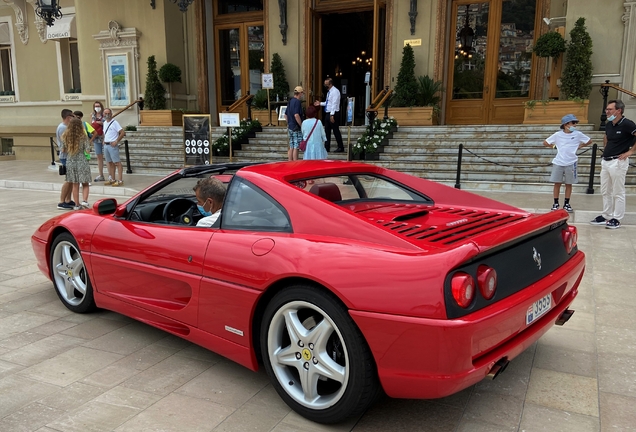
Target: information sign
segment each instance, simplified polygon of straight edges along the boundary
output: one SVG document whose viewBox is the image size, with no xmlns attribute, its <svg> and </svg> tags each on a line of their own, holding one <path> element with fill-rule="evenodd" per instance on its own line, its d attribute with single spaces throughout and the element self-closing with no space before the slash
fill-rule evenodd
<svg viewBox="0 0 636 432">
<path fill-rule="evenodd" d="M 210 134 L 211 116 L 203 114 L 187 114 L 183 116 L 184 157 L 184 165 L 194 165 L 209 164 L 211 159 L 211 138 Z"/>
<path fill-rule="evenodd" d="M 265 89 L 273 89 L 274 85 L 273 74 L 269 73 L 271 74 L 262 74 L 262 88 Z"/>
</svg>

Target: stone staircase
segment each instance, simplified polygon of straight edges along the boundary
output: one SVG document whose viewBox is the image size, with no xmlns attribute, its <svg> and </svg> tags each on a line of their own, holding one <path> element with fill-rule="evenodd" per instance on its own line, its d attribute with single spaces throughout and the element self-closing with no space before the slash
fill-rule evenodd
<svg viewBox="0 0 636 432">
<path fill-rule="evenodd" d="M 553 186 L 549 181 L 551 161 L 556 153 L 555 149 L 544 147 L 541 142 L 556 130 L 555 125 L 496 125 L 492 126 L 452 126 L 400 127 L 377 160 L 368 162 L 450 185 L 455 185 L 459 143 L 464 145 L 460 181 L 462 189 L 550 192 Z M 132 171 L 136 173 L 168 173 L 184 165 L 182 129 L 179 127 L 141 127 L 135 132 L 127 132 Z M 287 159 L 288 138 L 286 129 L 281 127 L 269 127 L 260 132 L 239 150 L 234 151 L 233 161 L 283 161 Z M 588 187 L 592 146 L 579 150 L 579 184 L 574 186 L 574 193 L 585 193 Z M 365 129 L 362 125 L 350 128 L 342 127 L 343 139 L 346 145 L 348 138 L 353 144 Z M 593 131 L 591 125 L 580 125 L 581 130 L 602 148 L 603 132 Z M 627 176 L 627 193 L 636 193 L 636 172 L 631 168 Z M 600 151 L 598 151 L 594 180 L 594 192 L 599 194 Z M 346 160 L 346 154 L 330 152 L 329 159 Z M 213 141 L 226 131 L 219 127 L 212 130 Z M 229 162 L 229 157 L 214 157 L 213 162 Z M 122 147 L 122 160 L 125 170 L 125 155 Z M 336 147 L 332 136 L 332 150 Z M 95 157 L 90 163 L 96 164 Z"/>
</svg>

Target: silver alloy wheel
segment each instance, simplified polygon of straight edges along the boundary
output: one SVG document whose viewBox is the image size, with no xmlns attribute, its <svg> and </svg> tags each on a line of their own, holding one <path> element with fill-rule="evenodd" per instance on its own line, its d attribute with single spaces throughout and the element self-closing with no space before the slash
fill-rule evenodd
<svg viewBox="0 0 636 432">
<path fill-rule="evenodd" d="M 52 255 L 52 272 L 56 289 L 65 302 L 73 306 L 79 306 L 85 299 L 88 281 L 87 274 L 82 257 L 75 245 L 68 241 L 62 241 L 56 245 Z"/>
<path fill-rule="evenodd" d="M 321 309 L 315 305 L 304 301 L 294 301 L 285 304 L 276 311 L 270 323 L 267 342 L 269 359 L 274 373 L 279 383 L 296 402 L 310 409 L 319 410 L 331 407 L 341 399 L 346 390 L 349 376 L 348 353 L 342 334 L 332 319 Z"/>
</svg>

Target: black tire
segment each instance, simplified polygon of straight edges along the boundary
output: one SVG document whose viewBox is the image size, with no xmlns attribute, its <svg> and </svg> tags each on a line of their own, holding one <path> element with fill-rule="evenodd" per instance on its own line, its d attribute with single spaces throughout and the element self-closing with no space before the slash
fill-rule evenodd
<svg viewBox="0 0 636 432">
<path fill-rule="evenodd" d="M 72 235 L 68 233 L 62 233 L 55 238 L 52 244 L 49 263 L 51 271 L 51 275 L 56 292 L 63 304 L 70 310 L 77 313 L 87 313 L 97 309 L 94 301 L 92 285 L 82 257 L 76 242 Z"/>
<path fill-rule="evenodd" d="M 334 296 L 312 287 L 299 285 L 285 289 L 274 296 L 268 305 L 263 316 L 260 335 L 261 352 L 266 370 L 274 386 L 281 397 L 288 405 L 302 416 L 319 423 L 336 423 L 364 412 L 376 399 L 380 392 L 380 387 L 374 360 L 366 342 L 346 310 Z"/>
</svg>

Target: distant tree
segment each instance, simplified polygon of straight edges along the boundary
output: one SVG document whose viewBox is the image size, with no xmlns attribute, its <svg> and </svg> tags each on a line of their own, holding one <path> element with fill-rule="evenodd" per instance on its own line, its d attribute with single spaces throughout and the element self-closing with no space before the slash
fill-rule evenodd
<svg viewBox="0 0 636 432">
<path fill-rule="evenodd" d="M 165 109 L 166 102 L 165 97 L 165 90 L 159 80 L 156 61 L 154 55 L 148 57 L 147 64 L 148 69 L 146 79 L 146 86 L 144 95 L 145 99 L 145 107 L 150 110 L 156 110 Z"/>
<path fill-rule="evenodd" d="M 171 87 L 173 82 L 182 82 L 181 75 L 181 70 L 178 66 L 171 63 L 166 63 L 160 68 L 158 73 L 159 79 L 163 82 L 168 83 L 169 91 L 170 103 L 170 107 L 172 110 L 172 102 L 173 98 L 172 87 Z"/>
</svg>

